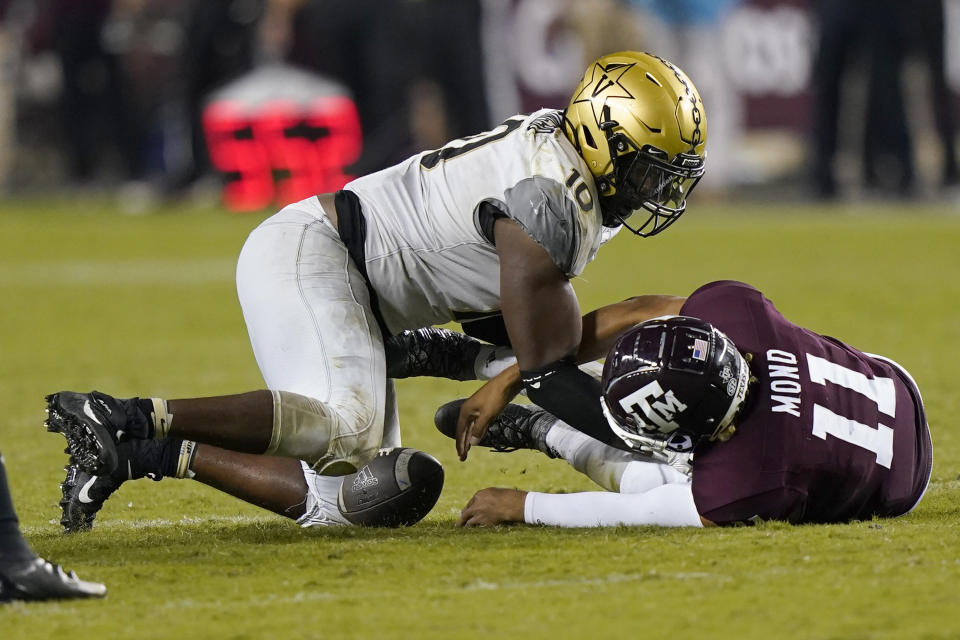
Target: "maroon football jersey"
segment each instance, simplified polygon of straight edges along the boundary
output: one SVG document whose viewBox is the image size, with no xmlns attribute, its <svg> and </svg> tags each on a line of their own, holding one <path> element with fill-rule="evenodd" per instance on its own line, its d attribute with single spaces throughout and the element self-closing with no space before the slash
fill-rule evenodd
<svg viewBox="0 0 960 640">
<path fill-rule="evenodd" d="M 932 448 L 919 392 L 906 371 L 884 359 L 862 353 L 830 337 L 822 336 L 787 321 L 757 289 L 741 282 L 723 281 L 707 284 L 691 294 L 681 312 L 707 321 L 728 335 L 743 353 L 752 353 L 751 371 L 756 379 L 740 416 L 735 420 L 736 432 L 729 441 L 703 444 L 694 451 L 693 494 L 700 515 L 718 524 L 746 523 L 756 518 L 800 522 L 834 522 L 905 514 L 920 500 L 931 474 Z"/>
</svg>

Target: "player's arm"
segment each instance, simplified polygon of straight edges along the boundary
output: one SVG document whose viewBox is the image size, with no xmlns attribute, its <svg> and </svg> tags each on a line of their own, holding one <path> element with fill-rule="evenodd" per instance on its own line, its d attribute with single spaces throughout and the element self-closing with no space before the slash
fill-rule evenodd
<svg viewBox="0 0 960 640">
<path fill-rule="evenodd" d="M 616 439 L 607 425 L 598 401 L 600 388 L 595 380 L 577 368 L 575 356 L 580 342 L 582 326 L 579 304 L 567 277 L 550 256 L 516 221 L 501 217 L 495 223 L 494 236 L 500 263 L 500 295 L 504 321 L 517 361 L 517 375 L 503 379 L 480 394 L 470 398 L 461 410 L 457 431 L 457 447 L 461 460 L 465 458 L 471 443 L 483 436 L 486 426 L 521 389 L 525 388 L 530 399 L 554 415 L 590 435 L 605 442 L 615 443 Z"/>
<path fill-rule="evenodd" d="M 678 315 L 687 298 L 664 295 L 643 295 L 602 307 L 583 316 L 582 323 L 582 337 L 576 357 L 579 363 L 589 362 L 605 356 L 619 335 L 640 322 L 666 315 Z"/>
<path fill-rule="evenodd" d="M 584 316 L 581 321 L 581 338 L 576 357 L 578 363 L 590 362 L 604 356 L 615 340 L 622 332 L 638 323 L 655 317 L 678 314 L 686 298 L 662 295 L 646 295 L 636 297 L 595 310 Z M 457 448 L 461 458 L 465 458 L 470 445 L 481 438 L 487 425 L 523 388 L 520 364 L 513 364 L 485 384 L 465 403 L 460 422 L 463 428 L 458 430 Z"/>
<path fill-rule="evenodd" d="M 458 522 L 458 526 L 490 526 L 503 523 L 521 522 L 559 527 L 597 527 L 627 525 L 682 526 L 713 526 L 713 523 L 699 515 L 693 498 L 691 485 L 687 482 L 661 485 L 643 493 L 590 492 L 559 494 L 528 492 L 513 489 L 489 488 L 477 492 L 462 511 Z"/>
<path fill-rule="evenodd" d="M 520 371 L 532 370 L 575 355 L 580 342 L 582 329 L 580 309 L 575 293 L 568 279 L 545 250 L 516 222 L 508 218 L 499 218 L 494 225 L 494 238 L 500 262 L 500 293 L 503 318 Z"/>
</svg>

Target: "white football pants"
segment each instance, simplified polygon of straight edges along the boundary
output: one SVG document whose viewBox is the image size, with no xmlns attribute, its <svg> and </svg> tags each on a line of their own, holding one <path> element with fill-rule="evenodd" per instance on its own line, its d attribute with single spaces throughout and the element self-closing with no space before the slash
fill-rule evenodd
<svg viewBox="0 0 960 640">
<path fill-rule="evenodd" d="M 317 471 L 338 474 L 351 472 L 373 458 L 380 448 L 401 445 L 396 400 L 392 381 L 386 378 L 382 336 L 371 309 L 367 285 L 315 196 L 283 208 L 252 231 L 242 249 L 237 266 L 237 290 L 253 351 L 268 389 L 274 392 L 274 432 L 267 454 L 297 457 L 310 463 Z"/>
</svg>

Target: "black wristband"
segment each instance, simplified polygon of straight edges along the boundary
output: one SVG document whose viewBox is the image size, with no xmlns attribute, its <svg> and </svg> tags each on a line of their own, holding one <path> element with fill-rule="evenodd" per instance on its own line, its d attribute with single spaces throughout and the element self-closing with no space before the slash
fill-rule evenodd
<svg viewBox="0 0 960 640">
<path fill-rule="evenodd" d="M 579 431 L 611 446 L 621 449 L 628 449 L 627 445 L 611 431 L 603 413 L 600 402 L 601 388 L 599 382 L 579 369 L 573 359 L 564 359 L 534 370 L 521 371 L 521 378 L 530 400 Z"/>
</svg>

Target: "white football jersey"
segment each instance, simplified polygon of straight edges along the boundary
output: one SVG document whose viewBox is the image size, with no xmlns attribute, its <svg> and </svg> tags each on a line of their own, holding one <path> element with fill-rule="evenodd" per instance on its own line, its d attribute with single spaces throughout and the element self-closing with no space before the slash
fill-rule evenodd
<svg viewBox="0 0 960 640">
<path fill-rule="evenodd" d="M 492 224 L 480 214 L 482 202 L 491 204 L 501 213 L 518 222 L 568 277 L 578 276 L 611 234 L 604 229 L 595 183 L 586 164 L 562 132 L 562 112 L 545 109 L 530 115 L 513 116 L 491 131 L 453 141 L 441 149 L 420 153 L 393 167 L 353 180 L 344 187 L 358 196 L 366 222 L 365 257 L 368 278 L 379 299 L 380 313 L 392 333 L 500 310 L 499 259 L 491 237 Z"/>
</svg>

